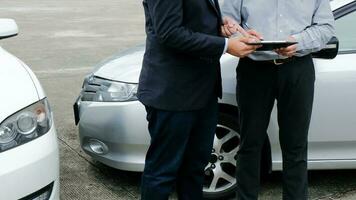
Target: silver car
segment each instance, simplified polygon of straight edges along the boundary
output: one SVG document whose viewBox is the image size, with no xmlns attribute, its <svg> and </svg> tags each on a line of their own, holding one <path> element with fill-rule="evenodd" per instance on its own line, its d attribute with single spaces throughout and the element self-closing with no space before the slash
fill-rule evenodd
<svg viewBox="0 0 356 200">
<path fill-rule="evenodd" d="M 147 129 L 146 112 L 143 105 L 137 100 L 136 94 L 139 75 L 144 52 L 144 46 L 138 46 L 115 56 L 103 62 L 90 74 L 85 78 L 82 90 L 74 106 L 76 122 L 79 126 L 80 142 L 84 151 L 95 159 L 107 165 L 121 170 L 136 171 L 142 171 L 144 167 L 145 156 L 150 140 Z M 309 169 L 313 170 L 322 169 L 356 169 L 356 26 L 356 0 L 332 0 L 331 5 L 337 20 L 336 26 L 339 42 L 331 41 L 327 48 L 315 54 L 316 86 L 314 107 L 309 138 Z M 236 187 L 235 171 L 236 167 L 236 156 L 240 145 L 238 118 L 238 109 L 235 98 L 236 77 L 235 70 L 239 59 L 228 55 L 221 57 L 224 95 L 220 101 L 219 120 L 211 156 L 211 160 L 206 169 L 204 192 L 205 197 L 210 198 L 223 197 L 232 193 Z M 264 165 L 264 171 L 275 171 L 282 170 L 282 158 L 278 136 L 278 127 L 275 108 L 271 120 L 262 160 Z M 331 58 L 337 56 L 333 60 L 323 58 Z"/>
</svg>

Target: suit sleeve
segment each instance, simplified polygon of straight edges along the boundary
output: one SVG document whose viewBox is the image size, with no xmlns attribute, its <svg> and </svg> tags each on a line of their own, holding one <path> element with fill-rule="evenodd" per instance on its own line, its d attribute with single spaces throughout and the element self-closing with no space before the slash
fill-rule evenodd
<svg viewBox="0 0 356 200">
<path fill-rule="evenodd" d="M 183 0 L 145 0 L 147 4 L 154 29 L 156 35 L 160 43 L 171 48 L 175 49 L 176 51 L 199 57 L 210 57 L 208 56 L 217 57 L 221 57 L 223 50 L 224 52 L 225 40 L 223 37 L 214 36 L 202 33 L 195 32 L 186 27 L 183 26 Z M 191 18 L 195 18 L 192 15 Z"/>
</svg>

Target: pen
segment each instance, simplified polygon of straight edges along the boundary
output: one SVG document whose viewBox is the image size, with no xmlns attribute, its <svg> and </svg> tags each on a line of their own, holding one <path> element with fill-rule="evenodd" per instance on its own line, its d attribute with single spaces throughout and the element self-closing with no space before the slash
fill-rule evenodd
<svg viewBox="0 0 356 200">
<path fill-rule="evenodd" d="M 239 32 L 245 37 L 250 37 L 250 34 L 238 24 L 236 24 L 237 30 Z"/>
<path fill-rule="evenodd" d="M 243 24 L 247 29 L 251 30 L 250 26 L 245 22 L 243 22 Z"/>
<path fill-rule="evenodd" d="M 243 22 L 243 24 L 247 29 L 252 30 L 253 30 L 248 24 L 247 22 Z M 260 41 L 263 41 L 263 38 L 260 38 Z"/>
</svg>

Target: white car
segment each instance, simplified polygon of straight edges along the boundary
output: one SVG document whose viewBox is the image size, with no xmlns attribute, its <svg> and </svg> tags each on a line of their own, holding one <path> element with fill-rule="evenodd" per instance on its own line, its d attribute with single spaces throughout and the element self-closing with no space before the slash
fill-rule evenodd
<svg viewBox="0 0 356 200">
<path fill-rule="evenodd" d="M 0 200 L 59 200 L 59 153 L 56 132 L 51 111 L 45 94 L 38 80 L 28 66 L 26 66 L 23 62 L 0 47 L 0 88 L 1 93 L 0 98 Z M 14 20 L 8 19 L 0 19 L 0 40 L 17 35 L 18 29 Z"/>
<path fill-rule="evenodd" d="M 82 91 L 74 107 L 76 120 L 79 125 L 80 142 L 84 151 L 95 159 L 105 164 L 118 169 L 133 171 L 143 171 L 145 156 L 150 140 L 147 129 L 146 112 L 143 105 L 137 100 L 136 92 L 145 46 L 139 46 L 122 53 L 102 63 L 85 79 Z M 326 49 L 314 54 L 316 77 L 315 100 L 309 138 L 309 169 L 313 170 L 322 169 L 356 169 L 356 25 L 356 0 L 333 0 L 331 4 L 336 20 L 336 28 L 340 46 L 338 54 L 338 40 L 332 40 Z M 222 66 L 223 98 L 220 102 L 219 119 L 210 162 L 206 169 L 206 179 L 204 187 L 204 196 L 212 198 L 223 197 L 234 192 L 236 187 L 235 171 L 236 167 L 235 157 L 239 147 L 238 107 L 236 103 L 236 67 L 239 59 L 225 54 L 221 59 Z M 282 158 L 278 136 L 278 126 L 276 113 L 274 109 L 272 116 L 263 153 L 263 170 L 282 170 Z"/>
</svg>

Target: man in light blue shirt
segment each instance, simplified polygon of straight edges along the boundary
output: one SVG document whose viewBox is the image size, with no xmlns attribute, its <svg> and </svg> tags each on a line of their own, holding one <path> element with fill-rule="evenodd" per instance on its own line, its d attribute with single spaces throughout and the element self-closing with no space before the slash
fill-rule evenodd
<svg viewBox="0 0 356 200">
<path fill-rule="evenodd" d="M 237 70 L 237 98 L 240 111 L 240 126 L 241 144 L 237 162 L 237 198 L 243 200 L 257 200 L 260 183 L 260 171 L 261 151 L 267 137 L 266 131 L 269 123 L 271 111 L 274 105 L 275 100 L 277 100 L 278 116 L 280 142 L 283 155 L 283 200 L 304 200 L 308 198 L 307 162 L 307 141 L 313 103 L 315 75 L 314 66 L 310 53 L 321 50 L 335 34 L 334 27 L 334 18 L 330 7 L 329 0 L 224 0 L 222 11 L 224 18 L 223 34 L 228 37 L 236 33 L 239 23 L 246 30 L 253 29 L 260 33 L 263 40 L 285 40 L 299 42 L 295 45 L 271 51 L 257 51 L 240 60 Z"/>
<path fill-rule="evenodd" d="M 226 21 L 233 22 L 235 21 L 242 25 L 243 29 L 254 29 L 262 35 L 264 40 L 294 40 L 298 42 L 294 54 L 288 55 L 303 56 L 318 51 L 325 47 L 326 43 L 335 35 L 334 24 L 334 18 L 330 7 L 329 0 L 291 0 L 287 1 L 281 0 L 270 0 L 266 1 L 248 0 L 225 0 L 221 10 Z M 269 60 L 285 58 L 285 56 L 278 55 L 277 52 L 269 51 L 267 52 L 255 52 L 249 57 L 255 60 Z"/>
</svg>

